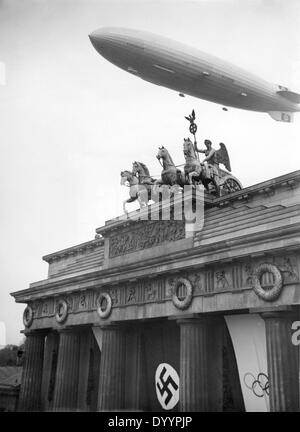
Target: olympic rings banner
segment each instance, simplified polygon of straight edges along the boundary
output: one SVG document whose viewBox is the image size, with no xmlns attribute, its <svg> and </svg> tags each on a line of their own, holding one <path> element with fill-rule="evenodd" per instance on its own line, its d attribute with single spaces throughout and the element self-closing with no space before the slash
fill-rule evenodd
<svg viewBox="0 0 300 432">
<path fill-rule="evenodd" d="M 226 323 L 231 337 L 237 362 L 241 387 L 244 400 L 245 408 L 247 412 L 269 412 L 269 384 L 267 362 L 266 337 L 265 334 L 265 324 L 262 318 L 257 314 L 248 314 L 246 315 L 239 315 L 225 316 Z"/>
</svg>

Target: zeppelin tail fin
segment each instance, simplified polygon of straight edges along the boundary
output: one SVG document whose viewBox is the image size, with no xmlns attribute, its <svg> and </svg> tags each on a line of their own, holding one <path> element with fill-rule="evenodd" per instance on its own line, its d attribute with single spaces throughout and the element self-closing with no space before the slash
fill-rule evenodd
<svg viewBox="0 0 300 432">
<path fill-rule="evenodd" d="M 294 113 L 290 112 L 276 111 L 269 111 L 268 113 L 271 117 L 272 118 L 277 121 L 292 123 L 294 118 Z"/>
<path fill-rule="evenodd" d="M 290 102 L 298 104 L 300 103 L 300 94 L 287 90 L 280 90 L 276 93 L 283 97 L 289 100 Z"/>
</svg>

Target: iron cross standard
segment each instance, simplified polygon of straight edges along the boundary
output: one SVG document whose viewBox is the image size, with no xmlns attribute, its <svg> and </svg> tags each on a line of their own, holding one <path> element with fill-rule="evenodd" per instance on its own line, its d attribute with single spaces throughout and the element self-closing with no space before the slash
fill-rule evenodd
<svg viewBox="0 0 300 432">
<path fill-rule="evenodd" d="M 196 139 L 197 125 L 195 122 L 196 117 L 194 109 L 193 109 L 191 114 L 189 116 L 185 116 L 185 120 L 186 118 L 190 123 L 189 130 L 192 135 L 193 133 L 194 139 L 194 144 L 195 152 L 197 155 L 198 160 L 200 163 L 199 156 L 199 155 L 197 151 L 196 150 L 196 146 L 197 142 Z"/>
</svg>

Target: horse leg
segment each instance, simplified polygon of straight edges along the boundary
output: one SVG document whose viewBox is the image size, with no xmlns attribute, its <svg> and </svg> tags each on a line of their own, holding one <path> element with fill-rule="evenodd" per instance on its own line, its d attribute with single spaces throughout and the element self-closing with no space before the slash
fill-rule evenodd
<svg viewBox="0 0 300 432">
<path fill-rule="evenodd" d="M 126 203 L 130 203 L 135 201 L 138 198 L 136 197 L 132 197 L 128 199 L 123 201 L 123 210 L 125 214 L 128 214 L 128 211 L 126 209 Z"/>
<path fill-rule="evenodd" d="M 153 188 L 153 194 L 156 198 L 156 202 L 160 202 L 162 199 L 162 187 L 165 186 L 164 183 L 162 179 L 159 179 L 155 181 Z"/>
<path fill-rule="evenodd" d="M 187 185 L 190 184 L 189 173 L 190 172 L 185 172 L 184 176 L 183 177 L 183 185 Z"/>
<path fill-rule="evenodd" d="M 138 197 L 137 197 L 140 208 L 141 209 L 146 206 L 146 202 L 143 200 L 142 195 L 143 194 L 138 193 Z"/>
<path fill-rule="evenodd" d="M 199 174 L 195 171 L 194 171 L 190 173 L 189 174 L 188 176 L 189 184 L 194 186 L 196 185 L 194 181 L 193 180 L 194 177 L 199 177 Z"/>
<path fill-rule="evenodd" d="M 170 189 L 170 193 L 174 195 L 176 195 L 180 193 L 181 191 L 182 193 L 182 189 L 180 185 L 179 184 L 175 184 L 171 186 Z"/>
<path fill-rule="evenodd" d="M 123 210 L 124 214 L 128 214 L 128 212 L 126 208 L 126 206 L 127 200 L 124 200 L 123 203 Z"/>
<path fill-rule="evenodd" d="M 138 191 L 137 196 L 141 210 L 144 207 L 146 207 L 149 201 L 149 195 L 151 190 L 151 186 L 147 185 L 143 185 Z"/>
<path fill-rule="evenodd" d="M 159 179 L 155 181 L 153 187 L 153 193 L 156 194 L 158 193 L 158 190 L 163 183 L 161 179 Z"/>
</svg>

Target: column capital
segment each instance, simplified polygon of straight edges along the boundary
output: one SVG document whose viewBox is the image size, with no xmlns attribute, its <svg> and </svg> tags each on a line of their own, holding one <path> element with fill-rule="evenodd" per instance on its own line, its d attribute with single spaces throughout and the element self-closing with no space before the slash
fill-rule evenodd
<svg viewBox="0 0 300 432">
<path fill-rule="evenodd" d="M 87 326 L 76 325 L 72 326 L 66 326 L 59 328 L 54 329 L 56 330 L 58 334 L 65 333 L 78 333 L 86 331 L 93 326 Z"/>
<path fill-rule="evenodd" d="M 177 317 L 176 321 L 179 325 L 186 324 L 191 324 L 210 323 L 219 322 L 221 318 L 220 318 L 219 314 L 218 316 L 209 314 L 192 314 L 194 315 L 190 315 L 179 317 Z"/>
<path fill-rule="evenodd" d="M 96 325 L 95 327 L 98 327 L 102 329 L 103 330 L 118 330 L 120 331 L 125 330 L 126 326 L 126 324 L 117 322 L 111 322 L 109 323 L 105 323 Z"/>
<path fill-rule="evenodd" d="M 57 328 L 57 332 L 59 335 L 62 334 L 70 333 L 74 333 L 74 329 L 69 327 L 65 327 L 63 328 Z"/>
<path fill-rule="evenodd" d="M 174 315 L 167 318 L 169 319 L 167 320 L 171 321 L 185 319 L 193 319 L 197 318 L 202 315 L 195 313 L 187 313 L 185 314 Z"/>
<path fill-rule="evenodd" d="M 296 319 L 298 314 L 296 313 L 298 312 L 292 309 L 291 310 L 287 310 L 277 311 L 277 310 L 261 312 L 260 315 L 264 320 L 271 319 L 278 319 L 276 320 L 285 319 L 283 320 L 290 319 Z"/>
<path fill-rule="evenodd" d="M 38 329 L 34 330 L 26 330 L 22 333 L 27 337 L 25 338 L 37 336 L 43 337 L 47 336 L 47 334 L 52 330 L 46 329 Z"/>
<path fill-rule="evenodd" d="M 178 319 L 176 320 L 177 324 L 182 325 L 196 325 L 201 323 L 205 323 L 206 321 L 206 319 L 196 317 L 198 318 L 184 318 Z"/>
</svg>

